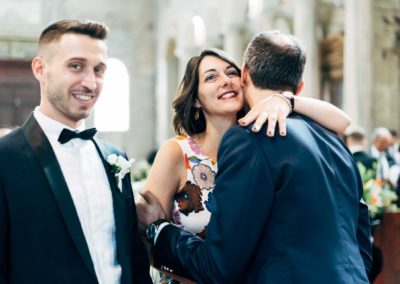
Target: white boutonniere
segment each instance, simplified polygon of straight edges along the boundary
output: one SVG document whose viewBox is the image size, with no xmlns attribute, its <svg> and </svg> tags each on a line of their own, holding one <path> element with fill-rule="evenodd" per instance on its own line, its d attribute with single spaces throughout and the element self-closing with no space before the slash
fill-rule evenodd
<svg viewBox="0 0 400 284">
<path fill-rule="evenodd" d="M 132 165 L 135 161 L 135 159 L 126 160 L 123 156 L 118 155 L 114 154 L 112 154 L 107 157 L 107 161 L 111 166 L 111 170 L 115 177 L 117 182 L 118 189 L 122 192 L 122 180 L 126 174 L 130 172 Z"/>
</svg>

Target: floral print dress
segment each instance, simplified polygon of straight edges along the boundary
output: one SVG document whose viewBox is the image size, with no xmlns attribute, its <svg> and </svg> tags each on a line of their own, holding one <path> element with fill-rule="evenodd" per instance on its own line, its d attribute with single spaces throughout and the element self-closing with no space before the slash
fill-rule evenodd
<svg viewBox="0 0 400 284">
<path fill-rule="evenodd" d="M 180 147 L 182 151 L 187 174 L 187 180 L 185 185 L 174 195 L 174 205 L 172 211 L 172 221 L 178 226 L 204 239 L 205 237 L 205 226 L 209 223 L 211 215 L 211 210 L 210 206 L 212 197 L 212 191 L 215 185 L 215 178 L 217 170 L 217 163 L 207 155 L 206 156 L 190 136 L 177 136 L 174 139 Z M 160 283 L 179 283 L 167 277 L 162 276 Z"/>
<path fill-rule="evenodd" d="M 208 156 L 204 154 L 195 142 L 190 136 L 176 136 L 175 140 L 181 148 L 186 169 L 187 175 L 187 181 L 183 188 L 175 195 L 172 218 L 174 223 L 188 231 L 205 239 L 205 227 L 209 222 L 211 214 L 210 210 L 207 206 L 212 195 L 211 193 L 215 185 L 215 177 L 217 170 L 217 163 Z"/>
</svg>

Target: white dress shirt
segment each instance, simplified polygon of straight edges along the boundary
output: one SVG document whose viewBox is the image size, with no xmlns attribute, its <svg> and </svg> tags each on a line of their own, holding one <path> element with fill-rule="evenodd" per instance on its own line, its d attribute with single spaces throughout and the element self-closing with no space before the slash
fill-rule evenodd
<svg viewBox="0 0 400 284">
<path fill-rule="evenodd" d="M 34 116 L 43 130 L 49 141 L 54 151 L 64 176 L 76 210 L 89 250 L 94 266 L 97 277 L 100 284 L 112 284 L 120 283 L 121 273 L 121 268 L 117 260 L 114 215 L 111 191 L 105 169 L 93 142 L 89 140 L 73 139 L 64 144 L 58 143 L 58 138 L 63 128 L 81 131 L 85 128 L 84 123 L 77 129 L 73 129 L 44 115 L 37 107 L 34 112 Z"/>
<path fill-rule="evenodd" d="M 387 160 L 385 152 L 380 152 L 373 144 L 370 149 L 370 152 L 371 156 L 377 159 L 377 178 L 386 179 L 388 180 L 390 177 L 390 170 L 388 160 Z"/>
</svg>

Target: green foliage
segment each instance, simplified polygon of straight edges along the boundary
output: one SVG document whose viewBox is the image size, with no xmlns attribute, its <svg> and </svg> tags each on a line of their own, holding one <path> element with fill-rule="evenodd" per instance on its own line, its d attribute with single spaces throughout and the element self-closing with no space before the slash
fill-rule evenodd
<svg viewBox="0 0 400 284">
<path fill-rule="evenodd" d="M 397 207 L 394 202 L 398 199 L 397 195 L 389 181 L 385 181 L 381 179 L 376 179 L 376 170 L 377 166 L 375 162 L 372 169 L 367 169 L 362 163 L 358 162 L 357 164 L 361 177 L 363 184 L 364 191 L 363 192 L 363 200 L 368 204 L 369 211 L 371 218 L 375 218 L 381 216 L 385 212 L 389 212 L 396 211 Z"/>
</svg>

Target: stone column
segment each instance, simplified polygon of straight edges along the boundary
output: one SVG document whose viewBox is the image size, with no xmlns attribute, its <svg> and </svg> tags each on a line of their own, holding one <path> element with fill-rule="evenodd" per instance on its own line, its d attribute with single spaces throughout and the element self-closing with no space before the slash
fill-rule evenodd
<svg viewBox="0 0 400 284">
<path fill-rule="evenodd" d="M 232 25 L 228 27 L 225 34 L 224 35 L 224 49 L 228 54 L 232 56 L 236 63 L 240 67 L 242 63 L 243 53 L 244 52 L 243 48 L 241 31 L 240 27 L 233 25 Z"/>
<path fill-rule="evenodd" d="M 222 25 L 222 31 L 224 35 L 223 49 L 232 57 L 239 66 L 241 66 L 245 44 L 243 44 L 242 33 L 242 28 L 245 24 L 246 8 L 248 0 L 238 0 L 233 2 L 229 0 L 225 0 L 223 12 Z"/>
<path fill-rule="evenodd" d="M 345 2 L 345 28 L 344 57 L 344 93 L 343 91 L 344 110 L 350 115 L 353 124 L 360 125 L 369 129 L 371 117 L 371 106 L 372 74 L 372 36 L 372 5 L 371 0 L 349 0 Z"/>
<path fill-rule="evenodd" d="M 166 78 L 167 76 L 167 61 L 166 56 L 167 40 L 164 36 L 166 32 L 165 28 L 166 18 L 166 3 L 162 0 L 158 0 L 156 6 L 157 7 L 156 36 L 158 43 L 156 47 L 156 62 L 157 66 L 156 70 L 155 93 L 155 106 L 156 126 L 154 131 L 155 137 L 155 142 L 156 146 L 161 145 L 168 137 L 168 110 L 168 93 L 167 95 L 168 87 Z"/>
<path fill-rule="evenodd" d="M 294 1 L 294 33 L 296 37 L 300 39 L 304 46 L 307 56 L 307 61 L 303 77 L 305 85 L 302 94 L 309 97 L 318 98 L 320 97 L 320 79 L 319 56 L 319 51 L 316 31 L 317 27 L 316 11 L 317 7 L 317 0 L 304 0 L 302 1 Z"/>
</svg>

